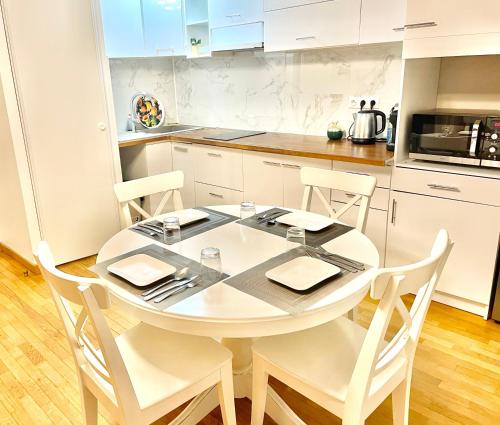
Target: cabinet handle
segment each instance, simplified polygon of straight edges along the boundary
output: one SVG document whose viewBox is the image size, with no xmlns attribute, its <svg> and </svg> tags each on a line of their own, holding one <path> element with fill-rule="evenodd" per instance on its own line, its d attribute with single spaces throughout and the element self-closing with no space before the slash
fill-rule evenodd
<svg viewBox="0 0 500 425">
<path fill-rule="evenodd" d="M 395 225 L 396 223 L 396 215 L 397 203 L 395 199 L 393 199 L 392 204 L 391 224 Z"/>
<path fill-rule="evenodd" d="M 303 40 L 316 39 L 316 36 L 303 36 L 301 37 L 296 37 L 296 40 L 299 41 Z"/>
<path fill-rule="evenodd" d="M 222 198 L 220 199 L 224 198 L 223 195 L 218 194 L 211 192 L 209 192 L 209 195 L 213 197 Z"/>
<path fill-rule="evenodd" d="M 434 22 L 426 22 L 410 24 L 406 24 L 404 27 L 404 29 L 417 29 L 421 28 L 434 27 L 438 25 L 437 23 L 433 21 Z"/>
<path fill-rule="evenodd" d="M 208 152 L 210 153 L 207 153 L 208 156 L 215 157 L 222 157 L 222 154 L 214 153 Z"/>
<path fill-rule="evenodd" d="M 301 169 L 301 166 L 292 164 L 282 163 L 281 165 L 286 168 L 295 169 Z"/>
<path fill-rule="evenodd" d="M 188 152 L 188 148 L 178 147 L 180 146 L 174 146 L 174 150 L 182 152 Z"/>
<path fill-rule="evenodd" d="M 267 165 L 278 167 L 282 166 L 281 165 L 280 163 L 269 161 L 263 161 L 264 164 Z"/>
<path fill-rule="evenodd" d="M 237 13 L 235 14 L 226 15 L 226 18 L 241 17 L 241 14 Z"/>
<path fill-rule="evenodd" d="M 458 187 L 450 186 L 435 184 L 429 184 L 427 185 L 430 189 L 447 191 L 454 192 L 460 192 L 460 190 Z"/>
<path fill-rule="evenodd" d="M 356 195 L 352 193 L 346 192 L 345 191 L 345 196 L 349 197 L 350 198 L 354 198 Z"/>
<path fill-rule="evenodd" d="M 400 32 L 405 30 L 405 29 L 404 25 L 403 27 L 398 27 L 391 29 L 396 32 Z"/>
</svg>

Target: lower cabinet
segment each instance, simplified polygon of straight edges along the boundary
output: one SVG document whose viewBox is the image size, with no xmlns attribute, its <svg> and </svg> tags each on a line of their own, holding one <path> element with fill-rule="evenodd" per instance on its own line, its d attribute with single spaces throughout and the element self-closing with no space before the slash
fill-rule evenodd
<svg viewBox="0 0 500 425">
<path fill-rule="evenodd" d="M 184 186 L 181 192 L 184 208 L 190 208 L 194 207 L 196 203 L 195 198 L 195 170 L 196 166 L 195 149 L 197 148 L 190 143 L 176 142 L 172 142 L 172 166 L 173 170 L 180 170 L 184 172 Z"/>
<path fill-rule="evenodd" d="M 403 192 L 391 191 L 388 231 L 387 257 L 386 262 L 388 266 L 396 266 L 414 262 L 428 255 L 434 239 L 440 228 L 446 228 L 455 243 L 437 288 L 439 292 L 448 295 L 447 303 L 480 314 L 485 314 L 489 300 L 493 277 L 500 231 L 500 207 L 492 206 Z"/>
<path fill-rule="evenodd" d="M 161 142 L 159 143 L 145 145 L 144 149 L 145 149 L 147 168 L 147 176 L 150 176 L 164 173 L 172 171 L 172 152 L 170 143 Z M 144 199 L 143 208 L 147 211 L 154 213 L 164 195 L 163 193 L 162 193 L 149 196 Z M 171 198 L 165 207 L 164 211 L 173 211 L 173 200 Z"/>
<path fill-rule="evenodd" d="M 250 152 L 245 152 L 243 156 L 243 175 L 245 200 L 250 200 L 260 205 L 283 206 L 284 187 L 281 163 L 281 155 L 270 154 Z"/>
<path fill-rule="evenodd" d="M 370 208 L 368 216 L 366 229 L 365 233 L 375 245 L 379 253 L 380 259 L 380 266 L 384 266 L 385 261 L 386 245 L 387 221 L 387 211 Z M 356 225 L 359 210 L 359 206 L 354 205 L 339 219 L 349 225 L 354 226 Z M 332 201 L 331 204 L 332 208 L 337 211 L 345 205 L 344 203 Z"/>
<path fill-rule="evenodd" d="M 243 201 L 243 192 L 235 190 L 220 187 L 197 182 L 195 183 L 196 199 L 196 206 L 200 207 L 205 206 L 215 205 L 238 204 Z"/>
</svg>

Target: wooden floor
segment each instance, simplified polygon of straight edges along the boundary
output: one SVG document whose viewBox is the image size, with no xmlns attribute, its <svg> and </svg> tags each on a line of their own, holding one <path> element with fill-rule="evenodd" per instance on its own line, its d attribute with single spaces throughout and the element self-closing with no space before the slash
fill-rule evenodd
<svg viewBox="0 0 500 425">
<path fill-rule="evenodd" d="M 81 424 L 79 396 L 72 358 L 48 290 L 40 276 L 25 276 L 23 267 L 0 252 L 0 424 Z M 429 312 L 417 352 L 412 383 L 410 424 L 474 424 L 489 425 L 500 424 L 500 325 L 434 302 Z M 278 382 L 272 381 L 272 385 L 307 424 L 340 424 L 341 421 Z M 369 417 L 367 424 L 392 424 L 389 399 Z M 117 333 L 134 324 L 114 310 L 107 315 L 111 326 Z M 376 305 L 367 299 L 359 307 L 357 320 L 364 325 L 368 325 Z M 237 401 L 238 424 L 250 424 L 250 402 L 245 399 Z M 95 260 L 90 258 L 64 266 L 64 270 L 77 274 L 90 275 L 86 268 Z M 222 424 L 218 408 L 201 422 L 206 425 Z M 108 423 L 109 418 L 106 412 L 101 411 L 100 424 Z M 157 423 L 167 423 L 170 416 Z M 266 424 L 274 423 L 266 417 Z"/>
</svg>

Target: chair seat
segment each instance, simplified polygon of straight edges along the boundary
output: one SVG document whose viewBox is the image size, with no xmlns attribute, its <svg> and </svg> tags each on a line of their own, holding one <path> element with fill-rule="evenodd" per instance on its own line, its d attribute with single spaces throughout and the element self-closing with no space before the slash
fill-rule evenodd
<svg viewBox="0 0 500 425">
<path fill-rule="evenodd" d="M 173 333 L 142 323 L 116 337 L 116 342 L 125 364 L 138 399 L 140 408 L 145 409 L 185 389 L 221 368 L 221 366 L 232 359 L 232 354 L 229 350 L 210 338 Z"/>
<path fill-rule="evenodd" d="M 261 338 L 253 346 L 253 352 L 263 358 L 270 363 L 306 384 L 321 391 L 331 397 L 341 402 L 345 402 L 347 391 L 367 330 L 354 322 L 344 317 L 340 317 L 335 320 L 326 324 L 300 332 L 270 337 Z M 375 391 L 384 383 L 381 379 L 377 386 L 378 376 L 374 381 Z"/>
</svg>

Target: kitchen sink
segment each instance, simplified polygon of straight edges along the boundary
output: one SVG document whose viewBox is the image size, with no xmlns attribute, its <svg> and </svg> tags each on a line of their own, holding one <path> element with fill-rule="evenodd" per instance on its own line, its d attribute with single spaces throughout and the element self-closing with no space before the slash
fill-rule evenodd
<svg viewBox="0 0 500 425">
<path fill-rule="evenodd" d="M 174 124 L 170 125 L 167 125 L 149 129 L 139 126 L 135 129 L 137 133 L 158 134 L 167 134 L 185 131 L 194 130 L 202 128 L 202 127 L 193 126 L 189 125 Z"/>
</svg>

